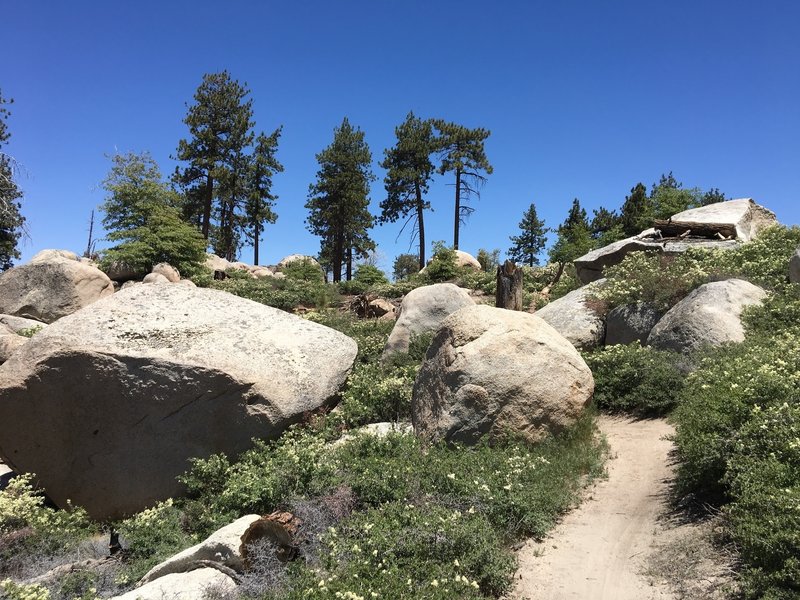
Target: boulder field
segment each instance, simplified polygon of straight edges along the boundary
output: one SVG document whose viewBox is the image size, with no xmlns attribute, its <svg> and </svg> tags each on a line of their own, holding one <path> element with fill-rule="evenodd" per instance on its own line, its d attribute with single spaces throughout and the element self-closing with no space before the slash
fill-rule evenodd
<svg viewBox="0 0 800 600">
<path fill-rule="evenodd" d="M 130 514 L 183 491 L 175 478 L 189 468 L 189 459 L 220 452 L 235 455 L 250 447 L 252 438 L 274 438 L 304 414 L 332 401 L 345 381 L 358 351 L 355 341 L 336 331 L 276 309 L 219 291 L 176 285 L 139 285 L 119 292 L 50 325 L 17 350 L 0 369 L 0 458 L 18 472 L 35 472 L 50 497 L 62 508 L 70 501 L 86 508 L 95 519 L 110 519 Z"/>
</svg>

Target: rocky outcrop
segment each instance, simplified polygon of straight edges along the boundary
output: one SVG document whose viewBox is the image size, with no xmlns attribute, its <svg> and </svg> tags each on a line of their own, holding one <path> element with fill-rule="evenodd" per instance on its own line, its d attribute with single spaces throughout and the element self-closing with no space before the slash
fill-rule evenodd
<svg viewBox="0 0 800 600">
<path fill-rule="evenodd" d="M 744 340 L 745 335 L 740 316 L 743 309 L 748 306 L 761 303 L 766 296 L 764 290 L 746 281 L 737 279 L 706 283 L 693 291 L 689 295 L 669 310 L 658 322 L 648 337 L 648 344 L 658 349 L 687 353 L 705 346 L 715 346 L 728 342 L 740 342 Z"/>
<path fill-rule="evenodd" d="M 236 592 L 236 583 L 231 577 L 217 569 L 205 567 L 182 573 L 177 573 L 164 576 L 119 596 L 114 597 L 110 600 L 196 600 L 205 598 L 207 593 L 213 590 L 213 594 L 208 597 L 225 597 Z"/>
<path fill-rule="evenodd" d="M 20 334 L 20 332 L 31 332 L 31 333 L 40 331 L 47 327 L 47 324 L 32 319 L 28 319 L 11 315 L 0 314 L 0 326 L 4 326 L 14 333 Z"/>
<path fill-rule="evenodd" d="M 116 282 L 123 283 L 130 280 L 141 280 L 146 274 L 146 272 L 121 262 L 115 262 L 102 267 L 102 269 L 111 280 Z"/>
<path fill-rule="evenodd" d="M 636 236 L 631 237 L 592 251 L 574 261 L 576 272 L 581 282 L 585 284 L 600 279 L 605 268 L 620 263 L 629 252 L 648 250 L 668 254 L 680 254 L 691 248 L 733 249 L 755 238 L 764 228 L 779 224 L 773 212 L 755 203 L 751 198 L 727 201 L 685 211 L 672 216 L 667 222 L 670 227 L 678 226 L 681 236 L 670 237 L 654 228 L 649 229 Z M 706 235 L 692 235 L 691 225 L 722 227 L 731 235 L 731 239 L 720 239 L 713 235 L 710 240 Z"/>
<path fill-rule="evenodd" d="M 792 283 L 800 283 L 800 248 L 798 248 L 792 256 L 790 260 L 789 267 L 789 281 Z"/>
<path fill-rule="evenodd" d="M 11 269 L 0 275 L 0 313 L 32 319 L 46 323 L 51 323 L 84 307 L 104 297 L 114 293 L 113 283 L 104 273 L 95 267 L 82 263 L 73 252 L 58 250 L 44 250 L 36 255 L 29 263 Z"/>
<path fill-rule="evenodd" d="M 495 438 L 509 434 L 522 436 L 531 441 L 540 440 L 549 433 L 561 431 L 575 422 L 592 396 L 595 384 L 590 370 L 574 347 L 542 319 L 535 315 L 485 306 L 474 306 L 461 309 L 445 319 L 432 342 L 414 385 L 412 401 L 412 420 L 416 434 L 428 440 L 444 440 L 473 444 L 485 435 Z"/>
<path fill-rule="evenodd" d="M 407 352 L 412 336 L 434 333 L 446 317 L 461 308 L 475 304 L 466 290 L 449 283 L 441 283 L 414 289 L 403 298 L 398 314 L 396 323 L 389 336 L 384 353 L 385 357 L 398 352 Z"/>
<path fill-rule="evenodd" d="M 669 220 L 673 223 L 690 223 L 724 225 L 728 225 L 735 230 L 735 239 L 746 242 L 756 238 L 760 232 L 767 228 L 778 224 L 777 218 L 773 212 L 757 204 L 750 198 L 743 198 L 716 203 L 682 212 L 674 215 Z"/>
<path fill-rule="evenodd" d="M 211 561 L 232 569 L 237 572 L 242 570 L 244 566 L 240 552 L 241 538 L 250 525 L 261 517 L 255 513 L 240 518 L 210 535 L 207 539 L 173 556 L 154 567 L 143 576 L 139 583 L 145 584 L 167 575 L 189 571 L 197 567 L 197 561 Z"/>
<path fill-rule="evenodd" d="M 280 260 L 277 266 L 277 271 L 283 271 L 285 268 L 293 263 L 300 262 L 307 262 L 317 267 L 319 267 L 320 271 L 323 271 L 322 267 L 315 258 L 306 255 L 298 254 L 291 254 Z"/>
<path fill-rule="evenodd" d="M 616 307 L 609 312 L 606 318 L 606 330 L 605 345 L 628 344 L 638 341 L 642 344 L 646 343 L 648 336 L 663 314 L 650 304 L 641 302 L 633 304 L 625 305 Z"/>
<path fill-rule="evenodd" d="M 339 332 L 281 311 L 222 292 L 179 285 L 140 285 L 122 291 L 52 325 L 36 335 L 0 368 L 0 457 L 18 472 L 35 472 L 50 497 L 62 507 L 68 500 L 85 507 L 95 519 L 115 518 L 138 511 L 162 499 L 182 493 L 175 478 L 189 467 L 188 459 L 223 452 L 233 457 L 251 446 L 251 438 L 274 438 L 304 414 L 332 401 L 346 379 L 357 352 L 357 343 Z"/>
<path fill-rule="evenodd" d="M 605 337 L 605 325 L 603 317 L 594 308 L 590 308 L 592 295 L 606 282 L 602 279 L 577 289 L 537 310 L 535 314 L 544 320 L 578 349 L 589 349 L 602 345 Z"/>
</svg>

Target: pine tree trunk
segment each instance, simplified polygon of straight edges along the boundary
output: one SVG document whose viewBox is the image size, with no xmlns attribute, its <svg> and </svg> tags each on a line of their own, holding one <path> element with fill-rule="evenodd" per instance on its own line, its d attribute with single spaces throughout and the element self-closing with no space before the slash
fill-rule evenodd
<svg viewBox="0 0 800 600">
<path fill-rule="evenodd" d="M 341 275 L 343 259 L 343 233 L 340 228 L 335 235 L 333 248 L 332 265 L 333 272 L 332 277 L 334 283 L 341 281 Z"/>
<path fill-rule="evenodd" d="M 415 188 L 417 204 L 418 235 L 419 241 L 419 269 L 422 270 L 425 266 L 425 234 L 423 218 L 423 201 L 420 186 L 418 182 L 415 182 Z"/>
<path fill-rule="evenodd" d="M 209 239 L 211 211 L 213 198 L 213 178 L 210 172 L 208 172 L 204 196 L 203 214 L 202 221 L 202 233 L 205 239 Z"/>
<path fill-rule="evenodd" d="M 461 170 L 456 168 L 455 212 L 454 225 L 454 239 L 453 248 L 458 251 L 459 243 L 460 213 L 460 194 Z"/>
<path fill-rule="evenodd" d="M 348 247 L 347 252 L 346 276 L 346 281 L 351 281 L 352 277 L 352 247 Z"/>
<path fill-rule="evenodd" d="M 496 307 L 520 311 L 523 305 L 522 298 L 523 284 L 522 269 L 518 268 L 513 261 L 506 260 L 505 263 L 497 268 L 496 291 Z"/>
<path fill-rule="evenodd" d="M 254 225 L 254 260 L 253 265 L 256 266 L 259 264 L 259 240 L 260 234 L 258 221 Z"/>
</svg>

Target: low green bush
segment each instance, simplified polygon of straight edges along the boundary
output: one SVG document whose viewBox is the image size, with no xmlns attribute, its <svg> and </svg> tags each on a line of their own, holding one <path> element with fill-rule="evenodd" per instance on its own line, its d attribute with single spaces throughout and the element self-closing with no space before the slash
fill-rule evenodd
<svg viewBox="0 0 800 600">
<path fill-rule="evenodd" d="M 388 284 L 389 282 L 384 272 L 380 270 L 377 266 L 368 264 L 362 264 L 357 267 L 353 277 L 354 280 L 365 284 L 369 286 L 373 286 L 379 284 Z"/>
<path fill-rule="evenodd" d="M 282 268 L 282 272 L 288 280 L 302 281 L 309 283 L 323 283 L 325 279 L 324 274 L 318 263 L 308 258 L 297 260 L 291 262 Z"/>
<path fill-rule="evenodd" d="M 746 422 L 734 436 L 725 479 L 732 501 L 726 508 L 733 539 L 746 566 L 744 578 L 748 598 L 796 599 L 800 593 L 800 393 L 795 392 L 793 404 L 786 402 L 763 409 L 755 406 Z"/>
<path fill-rule="evenodd" d="M 684 376 L 679 367 L 682 358 L 676 353 L 656 350 L 648 346 L 642 347 L 638 341 L 628 345 L 606 346 L 583 356 L 593 373 L 595 383 L 594 402 L 599 408 L 613 412 L 629 412 L 644 416 L 664 415 L 676 405 L 683 384 Z"/>
</svg>

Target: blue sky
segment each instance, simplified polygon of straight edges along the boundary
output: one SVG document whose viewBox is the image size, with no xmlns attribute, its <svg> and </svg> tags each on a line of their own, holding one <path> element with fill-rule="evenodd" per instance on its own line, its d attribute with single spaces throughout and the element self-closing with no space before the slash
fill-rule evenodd
<svg viewBox="0 0 800 600">
<path fill-rule="evenodd" d="M 306 194 L 316 172 L 315 154 L 331 142 L 333 128 L 346 116 L 365 131 L 378 178 L 371 192 L 373 213 L 384 194 L 379 162 L 407 111 L 492 130 L 486 150 L 494 169 L 461 236 L 461 248 L 475 254 L 480 247 L 506 251 L 524 210 L 533 202 L 549 227 L 563 221 L 574 196 L 590 211 L 602 205 L 617 209 L 638 180 L 649 186 L 669 170 L 688 187 L 717 187 L 729 197 L 753 197 L 789 225 L 800 221 L 800 3 L 787 1 L 540 2 L 406 1 L 213 2 L 201 1 L 74 2 L 3 0 L 0 91 L 13 99 L 9 151 L 23 166 L 24 211 L 32 238 L 22 247 L 24 260 L 43 248 L 85 249 L 90 211 L 104 201 L 99 185 L 110 166 L 106 154 L 149 150 L 167 175 L 175 168 L 170 156 L 187 132 L 182 119 L 203 74 L 227 69 L 252 90 L 257 128 L 268 132 L 284 125 L 278 156 L 286 170 L 274 180 L 279 220 L 266 228 L 260 262 L 271 265 L 290 252 L 317 254 L 319 241 L 304 228 Z M 452 189 L 450 179 L 436 178 L 429 196 L 435 211 L 426 216 L 427 239 L 452 241 Z M 409 251 L 409 239 L 397 223 L 372 230 L 387 269 L 396 254 Z M 242 260 L 252 260 L 251 250 L 243 250 Z"/>
</svg>

